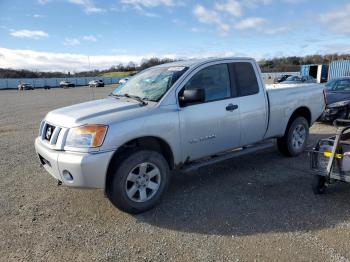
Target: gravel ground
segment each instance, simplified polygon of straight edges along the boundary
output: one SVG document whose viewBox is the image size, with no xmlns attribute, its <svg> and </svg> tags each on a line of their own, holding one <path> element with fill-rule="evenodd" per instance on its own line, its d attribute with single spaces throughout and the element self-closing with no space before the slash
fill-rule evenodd
<svg viewBox="0 0 350 262">
<path fill-rule="evenodd" d="M 296 158 L 284 158 L 274 149 L 228 161 L 188 174 L 174 173 L 171 185 L 161 204 L 149 212 L 135 216 L 123 213 L 113 207 L 105 197 L 102 190 L 88 190 L 57 187 L 56 182 L 39 166 L 32 143 L 37 134 L 40 121 L 48 111 L 59 107 L 106 96 L 114 87 L 106 87 L 92 90 L 87 88 L 39 90 L 22 92 L 14 91 L 0 91 L 0 261 L 188 261 L 348 261 L 350 257 L 350 185 L 340 184 L 333 186 L 327 195 L 315 197 L 310 188 L 311 179 L 306 154 Z M 310 145 L 317 139 L 333 133 L 333 128 L 328 125 L 315 124 L 311 131 Z"/>
</svg>

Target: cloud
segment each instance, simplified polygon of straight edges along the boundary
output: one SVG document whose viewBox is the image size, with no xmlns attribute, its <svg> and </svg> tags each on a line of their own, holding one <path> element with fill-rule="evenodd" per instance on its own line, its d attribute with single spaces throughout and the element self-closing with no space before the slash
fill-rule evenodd
<svg viewBox="0 0 350 262">
<path fill-rule="evenodd" d="M 80 71 L 89 70 L 88 56 L 81 54 L 63 53 L 41 52 L 30 50 L 19 50 L 4 48 L 0 47 L 0 63 L 2 68 L 24 69 L 46 71 Z M 178 54 L 167 54 L 161 55 L 153 53 L 142 55 L 105 55 L 89 56 L 92 69 L 105 69 L 121 63 L 125 65 L 132 61 L 139 65 L 143 58 L 144 59 L 148 59 L 156 56 L 160 58 L 184 58 L 189 59 L 194 58 L 217 57 L 227 57 L 237 55 L 233 52 L 218 51 L 208 52 L 203 51 L 197 54 L 192 53 Z"/>
<path fill-rule="evenodd" d="M 44 5 L 52 1 L 53 0 L 38 0 L 37 2 L 42 5 Z"/>
<path fill-rule="evenodd" d="M 177 3 L 172 0 L 121 0 L 120 2 L 123 4 L 131 5 L 135 7 L 135 8 L 139 8 L 143 7 L 147 8 L 151 8 L 163 5 L 166 6 L 174 6 L 179 4 L 180 2 Z"/>
<path fill-rule="evenodd" d="M 319 18 L 321 22 L 322 23 L 329 27 L 332 31 L 342 33 L 350 33 L 350 4 L 346 4 L 343 8 L 339 8 L 336 10 L 328 12 L 324 14 L 319 15 Z"/>
<path fill-rule="evenodd" d="M 284 33 L 290 31 L 291 28 L 286 26 L 280 26 L 282 27 L 270 28 L 261 28 L 257 30 L 263 33 L 271 35 L 275 34 Z"/>
<path fill-rule="evenodd" d="M 88 36 L 83 36 L 82 38 L 83 40 L 93 42 L 97 42 L 97 38 L 91 35 L 86 35 Z"/>
<path fill-rule="evenodd" d="M 216 11 L 208 9 L 203 6 L 198 4 L 194 7 L 193 12 L 195 16 L 199 21 L 199 22 L 207 24 L 213 24 L 218 28 L 221 33 L 225 33 L 230 30 L 230 26 L 226 23 L 224 23 L 219 15 Z"/>
<path fill-rule="evenodd" d="M 63 40 L 63 45 L 68 46 L 75 46 L 80 45 L 80 43 L 79 39 L 75 38 L 65 38 L 64 42 Z"/>
<path fill-rule="evenodd" d="M 33 14 L 32 17 L 35 18 L 42 18 L 47 17 L 45 15 L 37 14 Z"/>
<path fill-rule="evenodd" d="M 91 0 L 68 0 L 69 3 L 81 6 L 86 14 L 101 13 L 105 12 L 106 10 L 95 6 L 94 2 Z"/>
<path fill-rule="evenodd" d="M 160 6 L 172 7 L 175 6 L 182 6 L 185 4 L 181 1 L 167 0 L 121 0 L 120 3 L 126 6 L 130 6 L 134 9 L 138 11 L 139 14 L 145 16 L 149 17 L 156 18 L 160 17 L 160 15 L 152 12 L 147 11 L 146 9 L 154 8 Z"/>
<path fill-rule="evenodd" d="M 201 28 L 196 27 L 192 27 L 191 26 L 190 31 L 195 33 L 204 32 L 205 30 Z"/>
<path fill-rule="evenodd" d="M 10 34 L 11 36 L 19 38 L 26 38 L 37 39 L 50 36 L 46 32 L 39 30 L 29 30 L 23 29 L 21 30 L 12 31 Z"/>
<path fill-rule="evenodd" d="M 229 0 L 223 3 L 216 3 L 215 5 L 215 9 L 219 11 L 226 12 L 234 16 L 238 17 L 242 15 L 242 8 L 240 3 L 236 0 Z"/>
<path fill-rule="evenodd" d="M 264 18 L 256 17 L 249 17 L 251 18 L 247 18 L 240 21 L 234 25 L 234 28 L 238 30 L 253 29 L 257 29 L 261 26 L 266 23 L 266 20 Z"/>
</svg>

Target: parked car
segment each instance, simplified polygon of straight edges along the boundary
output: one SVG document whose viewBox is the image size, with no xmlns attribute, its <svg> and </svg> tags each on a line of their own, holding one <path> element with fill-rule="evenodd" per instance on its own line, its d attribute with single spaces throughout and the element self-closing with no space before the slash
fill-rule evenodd
<svg viewBox="0 0 350 262">
<path fill-rule="evenodd" d="M 293 84 L 310 83 L 316 83 L 316 79 L 311 76 L 289 76 L 285 81 L 279 82 L 282 84 Z"/>
<path fill-rule="evenodd" d="M 104 87 L 104 84 L 103 80 L 93 80 L 88 83 L 89 87 Z"/>
<path fill-rule="evenodd" d="M 18 90 L 34 90 L 34 88 L 31 84 L 25 83 L 20 84 L 18 86 Z"/>
<path fill-rule="evenodd" d="M 110 201 L 121 210 L 131 213 L 138 213 L 146 211 L 158 203 L 166 190 L 170 176 L 170 170 L 190 171 L 217 162 L 271 147 L 271 143 L 261 142 L 276 137 L 279 150 L 286 156 L 297 156 L 303 152 L 307 143 L 309 128 L 324 110 L 324 98 L 322 90 L 318 85 L 301 86 L 273 89 L 266 89 L 261 76 L 259 67 L 253 59 L 235 58 L 218 58 L 175 62 L 153 67 L 141 72 L 119 87 L 106 98 L 57 109 L 48 113 L 40 126 L 39 135 L 35 141 L 35 148 L 41 164 L 52 176 L 65 185 L 75 187 L 103 188 Z"/>
<path fill-rule="evenodd" d="M 125 84 L 130 78 L 124 78 L 120 79 L 118 83 L 121 85 Z"/>
<path fill-rule="evenodd" d="M 75 84 L 71 82 L 67 81 L 61 81 L 59 84 L 60 87 L 63 88 L 75 87 Z"/>
<path fill-rule="evenodd" d="M 278 77 L 277 76 L 274 80 L 274 83 L 279 83 L 285 81 L 288 77 L 292 76 L 288 74 L 283 74 L 285 75 L 282 75 Z"/>
<path fill-rule="evenodd" d="M 342 78 L 334 79 L 325 84 L 325 88 L 324 93 L 326 102 L 326 106 L 325 110 L 320 119 L 320 121 L 333 121 L 336 119 L 350 119 L 350 77 L 344 77 Z"/>
</svg>

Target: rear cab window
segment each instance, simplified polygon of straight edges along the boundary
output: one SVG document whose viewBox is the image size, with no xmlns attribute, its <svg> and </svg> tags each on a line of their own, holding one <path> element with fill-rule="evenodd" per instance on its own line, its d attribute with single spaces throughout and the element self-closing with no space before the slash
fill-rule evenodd
<svg viewBox="0 0 350 262">
<path fill-rule="evenodd" d="M 236 96 L 248 96 L 256 94 L 260 93 L 259 92 L 259 86 L 256 75 L 253 65 L 249 62 L 235 62 L 229 64 L 230 70 L 230 75 L 232 83 L 234 87 L 233 90 L 237 92 Z"/>
</svg>

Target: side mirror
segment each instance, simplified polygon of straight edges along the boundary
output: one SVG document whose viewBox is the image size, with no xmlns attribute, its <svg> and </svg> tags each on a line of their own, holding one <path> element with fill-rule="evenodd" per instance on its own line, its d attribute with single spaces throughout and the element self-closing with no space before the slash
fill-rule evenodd
<svg viewBox="0 0 350 262">
<path fill-rule="evenodd" d="M 184 90 L 183 94 L 184 95 L 180 96 L 180 101 L 181 105 L 185 106 L 188 104 L 204 102 L 205 100 L 205 90 L 203 89 L 194 89 L 192 90 Z"/>
</svg>

